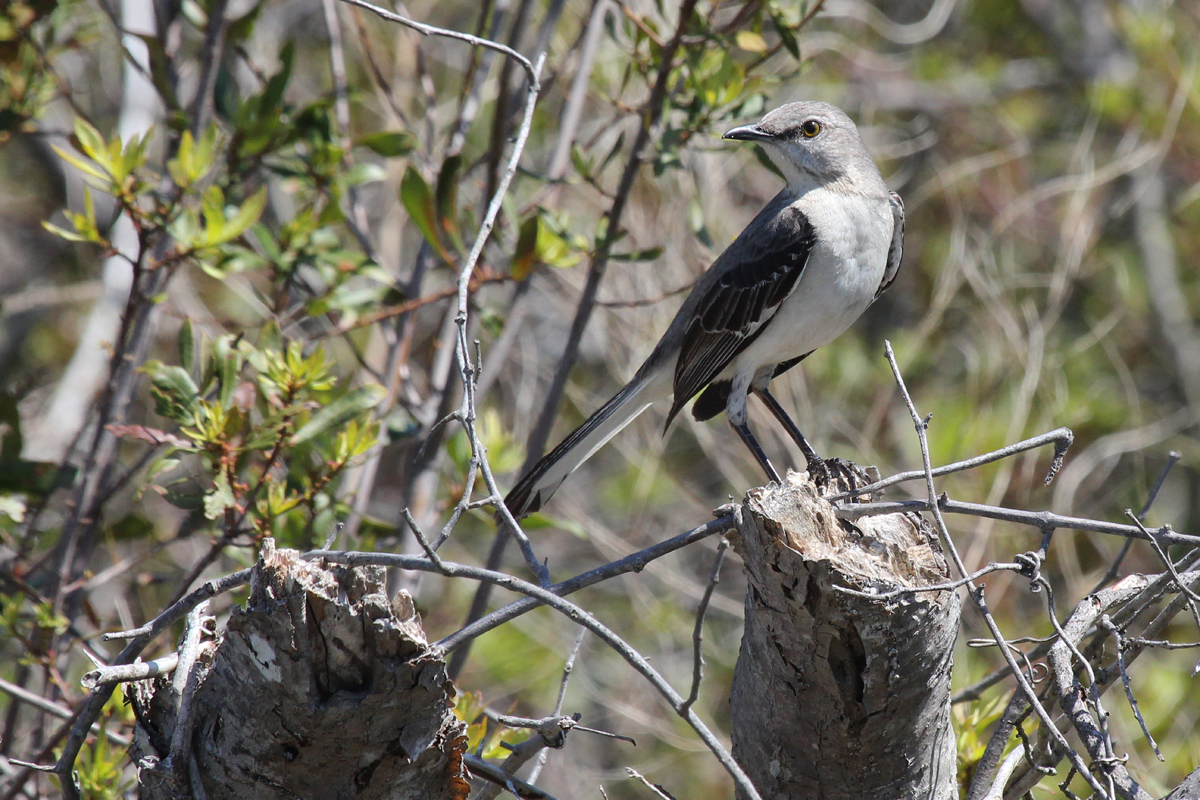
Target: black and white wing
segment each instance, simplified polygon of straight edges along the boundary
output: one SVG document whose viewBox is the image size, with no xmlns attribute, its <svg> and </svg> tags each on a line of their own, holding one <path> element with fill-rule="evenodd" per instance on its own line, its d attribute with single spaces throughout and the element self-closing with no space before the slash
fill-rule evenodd
<svg viewBox="0 0 1200 800">
<path fill-rule="evenodd" d="M 876 299 L 892 284 L 896 277 L 901 263 L 903 251 L 903 239 L 905 227 L 905 212 L 902 199 L 896 192 L 890 192 L 890 202 L 894 223 L 892 240 L 888 252 L 886 269 L 882 280 L 875 294 Z"/>
<path fill-rule="evenodd" d="M 814 229 L 805 215 L 793 206 L 783 210 L 766 226 L 752 233 L 750 229 L 721 256 L 727 263 L 713 265 L 721 274 L 701 297 L 692 314 L 692 320 L 685 330 L 675 369 L 673 404 L 667 419 L 667 426 L 684 404 L 719 375 L 737 355 L 755 340 L 786 298 L 793 292 L 813 250 L 816 237 Z"/>
</svg>

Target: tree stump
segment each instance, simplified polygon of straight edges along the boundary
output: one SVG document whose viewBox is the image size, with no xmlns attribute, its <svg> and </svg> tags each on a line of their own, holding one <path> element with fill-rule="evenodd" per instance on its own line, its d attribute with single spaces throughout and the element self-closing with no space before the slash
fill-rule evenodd
<svg viewBox="0 0 1200 800">
<path fill-rule="evenodd" d="M 950 720 L 950 684 L 953 648 L 958 628 L 961 601 L 954 591 L 923 592 L 886 600 L 864 598 L 838 591 L 835 586 L 878 593 L 948 581 L 948 568 L 933 528 L 916 514 L 897 514 L 860 519 L 853 525 L 841 522 L 805 474 L 789 473 L 784 485 L 751 490 L 744 503 L 734 545 L 743 558 L 748 579 L 744 634 L 731 691 L 733 753 L 763 797 L 796 800 L 948 800 L 957 799 L 955 739 Z"/>
<path fill-rule="evenodd" d="M 236 609 L 201 669 L 207 673 L 192 699 L 195 710 L 190 746 L 192 769 L 170 764 L 167 748 L 178 718 L 179 696 L 168 677 L 131 685 L 140 722 L 133 753 L 143 799 L 201 795 L 193 790 L 198 780 L 208 800 L 294 800 L 463 798 L 469 790 L 461 757 L 466 745 L 465 727 L 452 713 L 454 691 L 442 660 L 431 654 L 410 597 L 403 591 L 389 602 L 385 592 L 385 570 L 378 567 L 345 567 L 300 559 L 294 550 L 276 550 L 268 538 L 254 571 L 246 609 Z"/>
</svg>

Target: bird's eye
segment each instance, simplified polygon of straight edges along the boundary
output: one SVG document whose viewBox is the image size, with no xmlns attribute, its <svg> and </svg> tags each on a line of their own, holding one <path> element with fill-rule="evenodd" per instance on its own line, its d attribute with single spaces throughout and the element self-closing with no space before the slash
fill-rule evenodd
<svg viewBox="0 0 1200 800">
<path fill-rule="evenodd" d="M 802 123 L 801 127 L 801 131 L 804 136 L 808 138 L 812 138 L 816 136 L 821 132 L 822 128 L 821 124 L 816 119 L 809 119 Z"/>
</svg>

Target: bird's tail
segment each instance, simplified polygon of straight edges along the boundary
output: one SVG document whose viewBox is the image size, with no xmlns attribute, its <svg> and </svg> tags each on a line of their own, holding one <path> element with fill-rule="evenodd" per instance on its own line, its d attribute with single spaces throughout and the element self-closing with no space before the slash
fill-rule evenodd
<svg viewBox="0 0 1200 800">
<path fill-rule="evenodd" d="M 596 451 L 637 417 L 658 397 L 654 396 L 647 381 L 636 380 L 628 384 L 529 470 L 506 496 L 505 503 L 512 514 L 518 519 L 539 510 L 567 477 Z"/>
</svg>

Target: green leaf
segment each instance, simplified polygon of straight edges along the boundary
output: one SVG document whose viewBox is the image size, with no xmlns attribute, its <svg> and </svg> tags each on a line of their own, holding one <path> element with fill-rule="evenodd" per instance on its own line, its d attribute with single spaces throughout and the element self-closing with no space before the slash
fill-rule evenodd
<svg viewBox="0 0 1200 800">
<path fill-rule="evenodd" d="M 109 167 L 109 149 L 103 137 L 96 128 L 83 118 L 76 118 L 73 125 L 74 139 L 79 145 L 79 150 L 103 167 Z"/>
<path fill-rule="evenodd" d="M 409 165 L 400 183 L 400 198 L 411 219 L 426 240 L 444 260 L 449 261 L 450 257 L 437 235 L 435 206 L 433 196 L 426 181 L 414 167 Z"/>
<path fill-rule="evenodd" d="M 244 202 L 232 218 L 227 220 L 225 233 L 227 241 L 242 235 L 249 227 L 257 222 L 265 207 L 266 201 L 266 188 L 263 187 Z"/>
<path fill-rule="evenodd" d="M 629 261 L 633 262 L 644 261 L 651 261 L 656 259 L 663 253 L 663 247 L 658 246 L 627 253 L 615 254 L 611 254 L 610 258 L 615 261 Z"/>
<path fill-rule="evenodd" d="M 294 42 L 288 41 L 281 50 L 280 54 L 281 68 L 268 82 L 261 96 L 259 110 L 265 116 L 270 110 L 279 108 L 282 101 L 283 93 L 289 81 L 294 61 L 295 49 Z"/>
<path fill-rule="evenodd" d="M 158 476 L 172 471 L 179 467 L 182 462 L 180 459 L 169 457 L 162 457 L 153 461 L 147 469 L 145 479 L 147 482 L 155 480 Z"/>
<path fill-rule="evenodd" d="M 623 130 L 618 136 L 612 147 L 602 161 L 599 167 L 596 171 L 601 172 L 605 169 L 615 156 L 623 149 L 625 140 L 625 133 Z"/>
<path fill-rule="evenodd" d="M 510 275 L 517 280 L 523 280 L 530 274 L 536 262 L 537 246 L 540 223 L 539 216 L 535 213 L 523 222 L 520 227 L 515 252 L 510 265 Z"/>
<path fill-rule="evenodd" d="M 74 481 L 78 468 L 67 466 L 60 469 L 58 464 L 49 462 L 37 462 L 20 459 L 0 459 L 0 491 L 21 493 L 37 496 L 42 496 L 55 489 L 70 486 Z"/>
<path fill-rule="evenodd" d="M 1 391 L 0 396 L 0 422 L 4 426 L 0 434 L 4 443 L 0 447 L 0 460 L 18 459 L 23 448 L 23 438 L 21 430 L 21 421 L 16 397 L 10 391 Z"/>
<path fill-rule="evenodd" d="M 192 424 L 199 409 L 199 391 L 187 370 L 177 366 L 167 366 L 155 361 L 150 361 L 141 369 L 151 375 L 152 393 L 156 401 L 156 413 L 184 425 Z"/>
<path fill-rule="evenodd" d="M 180 328 L 178 342 L 178 350 L 181 364 L 184 369 L 189 371 L 189 373 L 193 370 L 195 362 L 195 344 L 194 331 L 190 318 L 185 318 Z"/>
<path fill-rule="evenodd" d="M 75 155 L 55 145 L 51 145 L 52 149 L 65 161 L 89 176 L 93 177 L 106 182 L 109 182 L 109 175 L 102 170 Z"/>
<path fill-rule="evenodd" d="M 217 129 L 215 125 L 209 127 L 201 136 L 199 140 L 194 139 L 190 131 L 185 130 L 182 135 L 176 156 L 168 162 L 168 169 L 172 177 L 181 188 L 191 186 L 205 176 L 214 165 L 216 153 Z"/>
<path fill-rule="evenodd" d="M 237 384 L 237 380 L 242 364 L 241 354 L 234 344 L 235 337 L 230 334 L 224 334 L 218 338 L 214 344 L 214 360 L 216 365 L 219 387 L 218 401 L 224 407 L 228 408 L 231 404 L 232 396 Z"/>
<path fill-rule="evenodd" d="M 520 524 L 523 530 L 527 532 L 535 530 L 548 529 L 561 529 L 581 539 L 589 539 L 587 531 L 581 524 L 570 520 L 551 517 L 542 512 L 536 512 L 521 520 Z"/>
<path fill-rule="evenodd" d="M 213 490 L 205 495 L 203 502 L 205 517 L 211 520 L 215 520 L 222 516 L 226 509 L 236 506 L 236 499 L 226 476 L 222 473 L 215 478 Z"/>
<path fill-rule="evenodd" d="M 46 221 L 42 221 L 41 224 L 44 229 L 53 234 L 67 241 L 80 242 L 85 242 L 90 241 L 90 237 L 66 230 L 60 227 Z"/>
<path fill-rule="evenodd" d="M 387 175 L 386 171 L 377 164 L 367 163 L 357 163 L 345 175 L 344 179 L 347 186 L 357 186 L 380 182 L 386 179 Z"/>
<path fill-rule="evenodd" d="M 440 229 L 446 233 L 459 250 L 463 250 L 457 222 L 457 195 L 458 179 L 463 163 L 462 155 L 454 155 L 446 159 L 439 173 L 436 186 L 436 210 Z"/>
<path fill-rule="evenodd" d="M 577 145 L 572 145 L 571 154 L 571 158 L 572 164 L 576 172 L 583 178 L 589 178 L 592 174 L 592 165 L 585 157 L 581 148 Z"/>
<path fill-rule="evenodd" d="M 773 9 L 769 10 L 770 15 L 783 45 L 798 62 L 801 58 L 799 46 L 794 31 L 780 13 Z"/>
<path fill-rule="evenodd" d="M 741 30 L 737 32 L 735 39 L 737 45 L 740 49 L 758 54 L 762 54 L 767 52 L 769 48 L 766 42 L 760 34 L 749 30 Z"/>
<path fill-rule="evenodd" d="M 366 147 L 384 157 L 396 157 L 405 155 L 415 149 L 416 139 L 414 135 L 406 131 L 385 131 L 369 134 L 361 137 L 354 142 L 355 145 Z"/>
<path fill-rule="evenodd" d="M 537 259 L 543 263 L 556 268 L 566 268 L 576 265 L 581 259 L 581 255 L 572 248 L 571 243 L 547 224 L 540 224 L 537 233 Z"/>
<path fill-rule="evenodd" d="M 377 406 L 387 394 L 386 389 L 376 384 L 371 384 L 354 389 L 316 412 L 309 421 L 292 436 L 289 443 L 293 446 L 306 442 L 330 430 L 341 426 L 358 415 Z"/>
<path fill-rule="evenodd" d="M 149 70 L 152 83 L 169 112 L 174 111 L 180 108 L 172 78 L 172 68 L 171 59 L 166 53 L 161 40 L 157 36 L 146 34 L 138 34 L 133 34 L 143 41 L 147 47 L 149 58 Z"/>
<path fill-rule="evenodd" d="M 205 493 L 200 485 L 192 478 L 172 482 L 165 487 L 151 486 L 169 503 L 178 508 L 189 511 L 195 511 L 205 506 Z"/>
<path fill-rule="evenodd" d="M 229 21 L 225 33 L 226 42 L 241 42 L 245 40 L 251 35 L 258 17 L 264 5 L 263 0 L 258 0 L 249 12 L 236 19 Z"/>
</svg>

